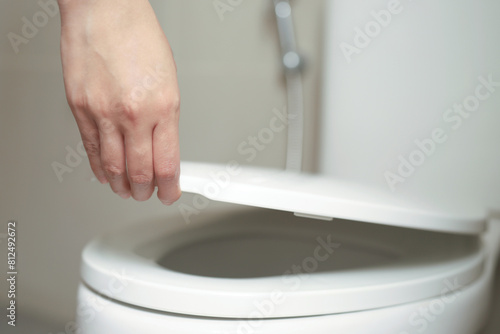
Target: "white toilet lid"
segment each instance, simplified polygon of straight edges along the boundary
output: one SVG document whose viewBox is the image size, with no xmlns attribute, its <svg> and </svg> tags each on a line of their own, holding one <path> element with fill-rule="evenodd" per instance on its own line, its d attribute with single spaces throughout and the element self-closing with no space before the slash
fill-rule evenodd
<svg viewBox="0 0 500 334">
<path fill-rule="evenodd" d="M 358 184 L 316 175 L 288 172 L 281 170 L 258 168 L 238 165 L 235 161 L 224 165 L 188 162 L 182 162 L 180 183 L 183 191 L 202 195 L 212 200 L 236 204 L 287 211 L 301 215 L 326 219 L 337 218 L 403 227 L 452 233 L 479 234 L 485 231 L 487 212 L 483 209 L 475 206 L 469 201 L 458 202 L 457 199 L 444 199 L 427 203 L 419 199 L 403 199 L 388 189 L 386 191 L 365 187 Z"/>
<path fill-rule="evenodd" d="M 430 298 L 446 298 L 453 289 L 461 288 L 476 280 L 483 272 L 484 255 L 480 237 L 471 235 L 442 233 L 342 220 L 328 222 L 297 217 L 287 212 L 260 209 L 242 213 L 215 213 L 206 208 L 197 219 L 196 226 L 188 225 L 180 218 L 167 221 L 141 223 L 127 230 L 94 240 L 83 252 L 82 279 L 92 289 L 115 300 L 128 304 L 154 310 L 196 316 L 227 318 L 277 318 L 342 313 L 392 306 Z"/>
</svg>

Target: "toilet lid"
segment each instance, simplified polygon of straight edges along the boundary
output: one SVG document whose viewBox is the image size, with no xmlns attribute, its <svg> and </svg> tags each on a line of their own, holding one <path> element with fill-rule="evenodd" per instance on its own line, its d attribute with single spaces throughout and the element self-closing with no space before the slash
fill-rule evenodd
<svg viewBox="0 0 500 334">
<path fill-rule="evenodd" d="M 404 199 L 389 190 L 385 191 L 345 181 L 317 175 L 289 172 L 281 170 L 241 166 L 235 160 L 224 165 L 188 162 L 182 162 L 180 183 L 182 191 L 202 195 L 212 200 L 217 201 L 292 212 L 299 216 L 329 220 L 336 218 L 410 228 L 461 234 L 481 234 L 486 229 L 486 211 L 474 206 L 472 203 L 448 199 L 426 203 L 420 199 Z"/>
</svg>

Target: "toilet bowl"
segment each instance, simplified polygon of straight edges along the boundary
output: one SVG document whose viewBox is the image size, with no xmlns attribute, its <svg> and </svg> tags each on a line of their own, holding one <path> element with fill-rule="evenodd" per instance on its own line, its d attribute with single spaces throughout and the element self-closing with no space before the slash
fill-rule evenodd
<svg viewBox="0 0 500 334">
<path fill-rule="evenodd" d="M 78 324 L 83 333 L 331 333 L 337 331 L 341 333 L 454 333 L 473 334 L 478 332 L 486 320 L 494 270 L 500 245 L 500 222 L 485 217 L 481 213 L 462 206 L 458 215 L 420 209 L 413 203 L 391 202 L 381 194 L 370 193 L 370 189 L 335 181 L 281 172 L 246 168 L 241 170 L 220 191 L 207 194 L 213 200 L 258 206 L 252 209 L 234 203 L 218 211 L 203 209 L 190 225 L 181 217 L 170 221 L 144 222 L 126 230 L 98 238 L 89 244 L 83 253 L 81 286 L 79 292 Z M 201 193 L 220 166 L 184 163 L 181 188 Z M 333 182 L 337 185 L 321 199 L 317 190 L 315 202 L 323 203 L 320 211 L 304 199 L 308 197 L 308 190 L 317 180 L 324 185 Z M 282 205 L 290 202 L 290 193 L 303 200 L 293 208 L 302 210 L 294 215 Z M 284 184 L 293 185 L 298 191 L 283 190 Z M 418 218 L 427 220 L 418 229 Z M 282 196 L 273 194 L 278 189 Z"/>
</svg>

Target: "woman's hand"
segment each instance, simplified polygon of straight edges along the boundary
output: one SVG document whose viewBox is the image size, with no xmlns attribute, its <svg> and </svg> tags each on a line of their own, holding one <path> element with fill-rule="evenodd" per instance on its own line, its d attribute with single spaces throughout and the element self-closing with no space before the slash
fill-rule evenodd
<svg viewBox="0 0 500 334">
<path fill-rule="evenodd" d="M 62 19 L 61 51 L 67 99 L 79 128 L 92 170 L 101 183 L 109 182 L 114 192 L 124 198 L 132 197 L 139 201 L 149 200 L 157 184 L 159 199 L 165 204 L 172 204 L 180 197 L 179 178 L 180 169 L 179 164 L 178 126 L 180 97 L 176 75 L 176 67 L 169 44 L 148 1 L 144 0 L 58 0 Z"/>
</svg>

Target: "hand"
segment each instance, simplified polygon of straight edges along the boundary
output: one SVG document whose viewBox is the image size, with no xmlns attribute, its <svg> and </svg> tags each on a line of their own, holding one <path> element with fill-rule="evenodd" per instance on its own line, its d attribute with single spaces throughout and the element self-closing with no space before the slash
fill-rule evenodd
<svg viewBox="0 0 500 334">
<path fill-rule="evenodd" d="M 180 97 L 176 75 L 176 67 L 169 44 L 148 1 L 144 0 L 59 0 L 62 21 L 61 52 L 67 99 L 80 131 L 92 170 L 101 183 L 109 183 L 113 191 L 124 198 L 132 197 L 139 201 L 149 200 L 157 184 L 159 199 L 166 205 L 172 204 L 180 197 L 179 176 L 180 171 L 179 162 L 178 126 Z"/>
</svg>

